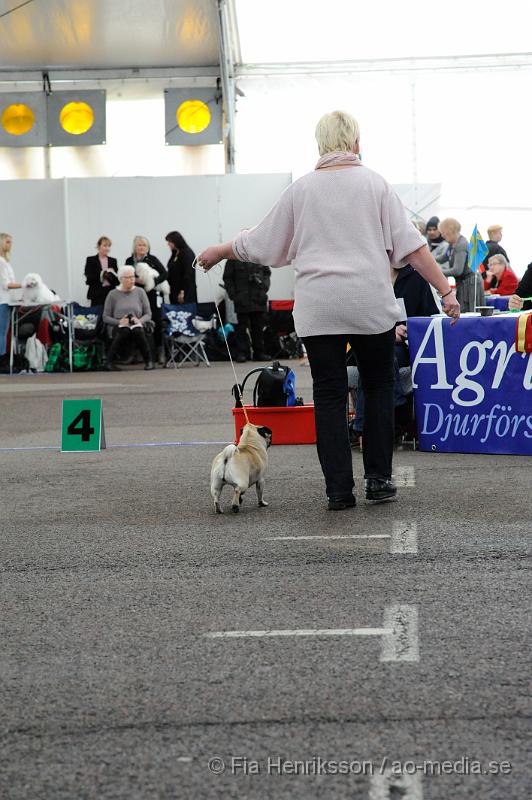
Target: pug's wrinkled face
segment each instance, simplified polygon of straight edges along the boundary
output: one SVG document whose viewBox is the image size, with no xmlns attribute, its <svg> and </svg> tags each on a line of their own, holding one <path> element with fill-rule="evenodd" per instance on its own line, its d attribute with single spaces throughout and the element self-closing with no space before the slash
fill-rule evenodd
<svg viewBox="0 0 532 800">
<path fill-rule="evenodd" d="M 271 445 L 272 441 L 272 430 L 265 426 L 261 426 L 257 428 L 257 432 L 266 440 L 266 444 L 267 448 Z"/>
</svg>

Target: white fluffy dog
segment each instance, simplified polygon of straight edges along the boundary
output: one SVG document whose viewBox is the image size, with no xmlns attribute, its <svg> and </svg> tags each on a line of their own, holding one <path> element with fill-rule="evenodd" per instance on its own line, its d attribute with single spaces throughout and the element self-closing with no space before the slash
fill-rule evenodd
<svg viewBox="0 0 532 800">
<path fill-rule="evenodd" d="M 145 262 L 138 262 L 135 268 L 135 273 L 144 283 L 143 287 L 147 293 L 155 288 L 157 292 L 163 295 L 163 300 L 167 305 L 170 301 L 170 287 L 168 281 L 163 281 L 157 284 L 154 282 L 159 273 Z"/>
<path fill-rule="evenodd" d="M 36 273 L 29 273 L 24 278 L 22 282 L 22 303 L 26 305 L 35 305 L 55 303 L 60 303 L 61 301 L 58 295 L 47 287 L 40 275 Z"/>
</svg>

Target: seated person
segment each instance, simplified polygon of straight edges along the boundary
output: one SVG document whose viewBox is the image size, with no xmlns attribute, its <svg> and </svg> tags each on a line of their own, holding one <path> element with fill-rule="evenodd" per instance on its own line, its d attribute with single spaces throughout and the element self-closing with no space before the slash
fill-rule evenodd
<svg viewBox="0 0 532 800">
<path fill-rule="evenodd" d="M 514 293 L 509 299 L 509 304 L 508 308 L 511 310 L 532 310 L 532 300 L 529 299 L 525 300 L 522 298 L 532 298 L 532 261 L 528 266 L 519 283 Z"/>
<path fill-rule="evenodd" d="M 113 329 L 113 337 L 107 358 L 107 369 L 112 370 L 121 369 L 112 362 L 119 348 L 137 345 L 145 360 L 145 370 L 155 369 L 144 327 L 145 323 L 151 320 L 151 311 L 146 293 L 142 288 L 135 286 L 135 269 L 131 266 L 121 266 L 118 271 L 120 286 L 109 293 L 105 301 L 103 312 L 103 321 Z"/>
<path fill-rule="evenodd" d="M 427 281 L 409 265 L 401 269 L 391 269 L 391 275 L 395 296 L 403 299 L 407 317 L 418 316 L 428 316 L 439 313 L 440 310 L 437 305 L 431 288 Z M 410 360 L 407 339 L 407 324 L 406 320 L 396 324 L 395 365 L 395 385 L 394 398 L 396 407 L 406 404 L 406 396 L 405 389 L 400 378 L 399 369 L 410 366 Z M 357 389 L 355 417 L 350 425 L 350 439 L 353 447 L 360 444 L 363 430 L 364 416 L 364 392 L 358 374 L 358 370 L 354 367 L 348 367 L 348 384 L 350 389 Z"/>
<path fill-rule="evenodd" d="M 507 260 L 503 254 L 497 254 L 490 257 L 488 261 L 488 268 L 484 282 L 485 294 L 512 295 L 516 290 L 519 282 L 518 278 L 510 267 Z"/>
</svg>

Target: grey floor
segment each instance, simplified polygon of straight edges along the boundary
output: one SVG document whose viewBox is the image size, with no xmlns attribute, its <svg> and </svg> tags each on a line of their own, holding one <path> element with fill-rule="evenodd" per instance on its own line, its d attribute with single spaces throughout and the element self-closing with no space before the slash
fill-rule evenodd
<svg viewBox="0 0 532 800">
<path fill-rule="evenodd" d="M 396 453 L 395 472 L 401 488 L 398 502 L 371 507 L 362 501 L 362 456 L 353 453 L 360 505 L 342 513 L 326 512 L 322 480 L 314 446 L 272 447 L 266 494 L 271 506 L 259 510 L 250 493 L 239 515 L 214 516 L 208 487 L 211 458 L 233 437 L 229 365 L 170 371 L 0 377 L 1 584 L 0 645 L 0 798 L 12 800 L 147 800 L 153 798 L 307 798 L 525 800 L 529 799 L 530 673 L 526 560 L 531 518 L 531 458 L 428 454 L 405 450 Z M 59 453 L 62 398 L 102 397 L 109 448 L 100 454 Z M 389 634 L 366 635 L 369 629 L 390 629 L 394 609 L 405 610 L 417 623 L 417 642 L 384 661 Z M 356 628 L 360 635 L 211 638 L 209 632 Z M 309 369 L 293 361 L 298 393 L 311 400 Z M 396 531 L 409 531 L 406 548 L 391 552 Z M 443 761 L 458 762 L 448 774 L 432 774 Z M 224 760 L 223 774 L 208 770 L 213 757 Z M 334 761 L 346 762 L 348 774 L 334 774 Z M 401 618 L 396 616 L 392 629 L 402 637 Z M 309 761 L 305 767 L 290 767 L 290 761 Z"/>
</svg>

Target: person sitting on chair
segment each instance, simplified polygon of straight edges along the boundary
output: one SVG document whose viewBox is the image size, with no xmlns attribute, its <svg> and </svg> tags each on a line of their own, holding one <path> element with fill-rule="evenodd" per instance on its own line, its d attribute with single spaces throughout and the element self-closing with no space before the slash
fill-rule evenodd
<svg viewBox="0 0 532 800">
<path fill-rule="evenodd" d="M 233 301 L 238 321 L 236 340 L 237 355 L 235 360 L 243 364 L 250 356 L 249 338 L 248 329 L 250 333 L 254 361 L 270 360 L 270 356 L 264 353 L 264 332 L 271 272 L 269 267 L 258 264 L 228 259 L 225 265 L 223 279 L 228 296 Z"/>
<path fill-rule="evenodd" d="M 125 346 L 129 349 L 136 344 L 144 357 L 146 370 L 153 370 L 154 366 L 145 332 L 145 323 L 151 320 L 151 311 L 146 292 L 141 288 L 135 285 L 135 271 L 133 267 L 127 265 L 119 268 L 118 275 L 120 286 L 109 293 L 105 301 L 103 312 L 103 321 L 113 329 L 113 337 L 107 358 L 107 370 L 120 370 L 113 362 L 117 351 Z"/>
<path fill-rule="evenodd" d="M 488 267 L 484 284 L 485 293 L 505 296 L 514 294 L 519 284 L 519 279 L 513 271 L 504 255 L 497 254 L 490 257 L 488 261 Z"/>
</svg>

